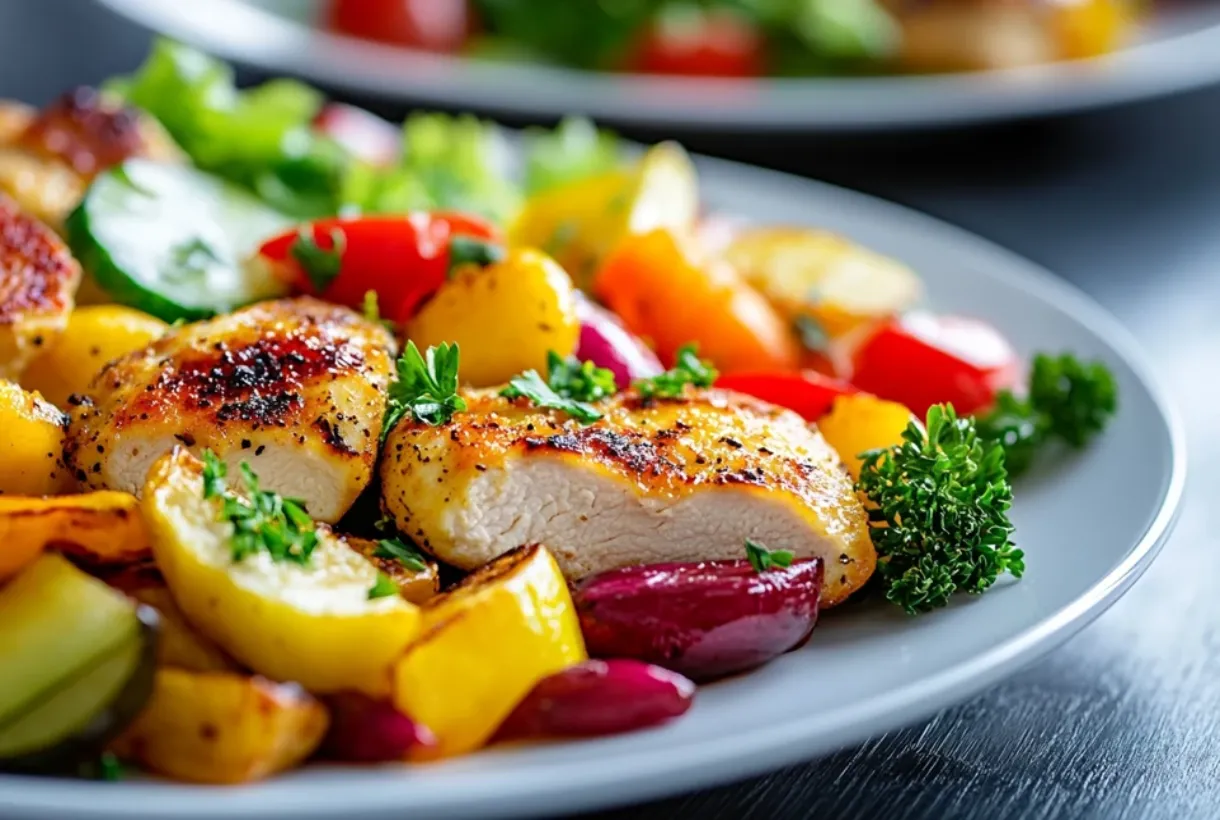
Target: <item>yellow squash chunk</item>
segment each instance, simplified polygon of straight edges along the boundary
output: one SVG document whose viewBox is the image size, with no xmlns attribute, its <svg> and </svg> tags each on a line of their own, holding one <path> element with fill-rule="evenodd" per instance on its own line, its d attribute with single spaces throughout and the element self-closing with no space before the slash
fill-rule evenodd
<svg viewBox="0 0 1220 820">
<path fill-rule="evenodd" d="M 472 574 L 452 590 L 428 602 L 423 608 L 424 628 L 420 638 L 395 666 L 393 697 L 395 707 L 431 729 L 439 743 L 429 756 L 446 757 L 470 752 L 484 745 L 509 713 L 540 679 L 587 658 L 577 618 L 566 583 L 550 552 L 536 544 L 510 552 Z"/>
<path fill-rule="evenodd" d="M 143 348 L 166 332 L 168 325 L 157 318 L 133 309 L 116 305 L 99 305 L 75 309 L 70 315 L 65 331 L 38 355 L 27 368 L 20 381 L 26 389 L 39 391 L 47 400 L 60 407 L 67 407 L 69 395 L 87 393 L 90 382 L 107 363 L 133 351 Z"/>
<path fill-rule="evenodd" d="M 203 499 L 202 464 L 185 450 L 177 450 L 158 461 L 151 471 L 142 496 L 144 514 L 151 533 L 155 558 L 177 603 L 192 625 L 240 662 L 256 672 L 276 680 L 294 681 L 319 694 L 353 689 L 375 697 L 389 693 L 391 666 L 419 632 L 419 609 L 396 595 L 369 600 L 368 592 L 378 581 L 378 569 L 324 528 L 318 529 L 319 541 L 307 564 L 274 560 L 265 549 L 234 562 L 231 541 L 232 525 L 220 519 L 220 498 Z"/>
<path fill-rule="evenodd" d="M 504 260 L 485 269 L 470 265 L 459 270 L 406 326 L 407 335 L 421 350 L 446 342 L 458 343 L 461 353 L 461 378 L 477 388 L 502 384 L 528 368 L 546 374 L 548 350 L 566 357 L 574 352 L 581 333 L 573 288 L 568 275 L 548 255 L 533 249 L 513 249 Z"/>
<path fill-rule="evenodd" d="M 662 143 L 650 149 L 633 169 L 612 172 L 542 192 L 528 201 L 510 228 L 509 239 L 513 246 L 541 248 L 554 256 L 581 287 L 588 285 L 599 263 L 626 235 L 647 233 L 660 227 L 681 232 L 693 228 L 699 209 L 697 176 L 693 165 L 684 150 L 675 143 Z"/>
<path fill-rule="evenodd" d="M 35 393 L 26 392 L 13 382 L 0 379 L 0 450 L 0 494 L 10 494 L 38 496 L 64 491 L 72 483 L 62 463 L 65 415 Z"/>
<path fill-rule="evenodd" d="M 830 412 L 817 422 L 818 429 L 826 440 L 836 451 L 854 479 L 858 479 L 862 463 L 861 454 L 870 450 L 895 446 L 902 442 L 902 434 L 912 419 L 910 411 L 904 405 L 879 399 L 868 394 L 855 394 L 837 397 Z"/>
<path fill-rule="evenodd" d="M 829 232 L 803 228 L 763 228 L 742 232 L 726 251 L 726 257 L 748 281 L 782 311 L 792 317 L 807 315 L 818 321 L 831 337 L 839 336 L 867 322 L 883 319 L 911 307 L 921 297 L 922 289 L 918 276 L 903 264 Z"/>
<path fill-rule="evenodd" d="M 159 669 L 151 699 L 142 713 L 111 747 L 115 753 L 157 773 L 179 780 L 217 784 L 232 784 L 256 780 L 296 766 L 316 750 L 329 724 L 325 707 L 296 684 L 277 684 L 265 679 L 224 672 L 200 673 L 177 669 Z"/>
<path fill-rule="evenodd" d="M 4 577 L 4 569 L 20 562 L 20 555 L 36 555 L 48 546 L 94 565 L 124 565 L 148 559 L 151 555 L 151 547 L 136 497 L 120 492 L 100 491 L 86 494 L 49 497 L 0 496 L 0 578 Z"/>
<path fill-rule="evenodd" d="M 421 604 L 435 596 L 440 589 L 439 568 L 437 563 L 423 558 L 424 570 L 408 567 L 396 558 L 377 555 L 379 541 L 348 536 L 343 536 L 343 541 L 350 547 L 369 561 L 394 583 L 402 597 L 412 603 Z"/>
</svg>

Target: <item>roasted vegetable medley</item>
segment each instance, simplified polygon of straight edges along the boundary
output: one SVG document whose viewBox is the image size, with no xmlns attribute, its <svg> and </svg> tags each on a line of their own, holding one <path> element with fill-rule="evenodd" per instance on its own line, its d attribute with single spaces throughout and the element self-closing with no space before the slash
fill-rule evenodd
<svg viewBox="0 0 1220 820">
<path fill-rule="evenodd" d="M 333 32 L 433 52 L 465 54 L 476 58 L 558 64 L 585 69 L 693 76 L 738 77 L 985 70 L 1099 56 L 1121 47 L 1133 34 L 1142 0 L 622 0 L 616 3 L 561 0 L 326 0 L 323 22 Z"/>
<path fill-rule="evenodd" d="M 900 262 L 813 227 L 741 225 L 701 210 L 695 166 L 675 143 L 633 153 L 585 120 L 523 134 L 515 148 L 495 126 L 470 117 L 415 115 L 400 129 L 289 80 L 238 91 L 226 65 L 163 41 L 141 70 L 100 90 L 78 89 L 41 111 L 5 106 L 0 180 L 0 562 L 0 771 L 115 778 L 125 765 L 175 779 L 220 785 L 263 778 L 313 759 L 366 763 L 446 759 L 501 742 L 602 735 L 657 726 L 684 714 L 701 684 L 758 667 L 806 644 L 822 611 L 870 594 L 895 620 L 936 609 L 1025 568 L 1009 517 L 1014 473 L 1089 442 L 1116 412 L 1116 383 L 1104 365 L 1053 352 L 1024 363 L 998 330 L 976 319 L 929 312 L 917 274 Z"/>
</svg>

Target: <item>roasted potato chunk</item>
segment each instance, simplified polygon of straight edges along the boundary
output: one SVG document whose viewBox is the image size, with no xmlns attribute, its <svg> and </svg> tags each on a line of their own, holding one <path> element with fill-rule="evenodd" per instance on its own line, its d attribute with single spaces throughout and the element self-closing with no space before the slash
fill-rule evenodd
<svg viewBox="0 0 1220 820">
<path fill-rule="evenodd" d="M 67 469 L 62 463 L 66 418 L 58 409 L 42 399 L 41 395 L 24 391 L 14 383 L 0 379 L 0 445 L 0 494 L 10 494 L 36 496 L 49 495 L 66 489 L 71 483 Z"/>
<path fill-rule="evenodd" d="M 111 748 L 117 754 L 151 770 L 176 779 L 200 783 L 229 784 L 253 781 L 293 767 L 309 756 L 321 742 L 328 725 L 328 715 L 323 705 L 295 684 L 278 684 L 261 678 L 221 672 L 203 673 L 168 668 L 158 670 L 152 698 L 141 714 Z"/>
</svg>

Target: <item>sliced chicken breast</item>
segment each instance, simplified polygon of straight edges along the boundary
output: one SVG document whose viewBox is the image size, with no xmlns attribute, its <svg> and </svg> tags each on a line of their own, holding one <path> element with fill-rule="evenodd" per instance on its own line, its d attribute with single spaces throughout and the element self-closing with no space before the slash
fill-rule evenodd
<svg viewBox="0 0 1220 820">
<path fill-rule="evenodd" d="M 563 414 L 480 390 L 466 396 L 470 408 L 439 428 L 403 420 L 390 435 L 381 461 L 382 505 L 401 530 L 439 558 L 463 569 L 473 569 L 521 544 L 543 543 L 550 549 L 569 578 L 578 579 L 615 568 L 645 563 L 743 558 L 745 538 L 804 557 L 819 556 L 825 560 L 824 606 L 839 603 L 871 577 L 876 561 L 865 512 L 833 449 L 795 414 L 735 393 L 692 390 L 684 399 L 647 402 L 629 392 L 604 403 L 604 419 L 584 427 Z"/>
<path fill-rule="evenodd" d="M 74 295 L 81 277 L 80 267 L 60 238 L 47 226 L 21 211 L 14 202 L 0 195 L 0 378 L 15 379 L 42 346 L 48 343 L 64 330 L 74 305 Z"/>
<path fill-rule="evenodd" d="M 86 486 L 138 492 L 152 463 L 181 443 L 197 452 L 208 447 L 233 467 L 247 461 L 260 478 L 263 487 L 304 501 L 314 518 L 331 523 L 341 517 L 371 480 L 385 408 L 393 341 L 385 329 L 347 309 L 307 298 L 262 303 L 213 320 L 182 327 L 146 348 L 109 364 L 94 380 L 88 397 L 74 397 L 65 456 L 77 479 Z"/>
</svg>

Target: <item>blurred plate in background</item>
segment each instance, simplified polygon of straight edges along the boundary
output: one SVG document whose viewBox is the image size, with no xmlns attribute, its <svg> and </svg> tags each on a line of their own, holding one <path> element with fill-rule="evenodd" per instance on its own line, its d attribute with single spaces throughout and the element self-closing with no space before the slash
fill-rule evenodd
<svg viewBox="0 0 1220 820">
<path fill-rule="evenodd" d="M 1220 81 L 1220 7 L 1216 4 L 1197 4 L 1158 11 L 1140 42 L 1108 58 L 983 73 L 922 76 L 779 78 L 757 80 L 711 79 L 597 73 L 533 64 L 494 63 L 413 51 L 332 34 L 314 28 L 320 0 L 100 0 L 107 5 L 142 24 L 225 57 L 273 71 L 301 75 L 322 83 L 398 100 L 535 119 L 553 119 L 568 113 L 582 113 L 607 122 L 679 129 L 689 127 L 736 130 L 880 129 L 953 125 L 1076 111 L 1167 94 Z"/>
</svg>

